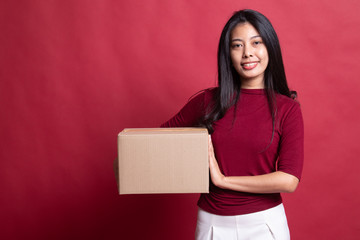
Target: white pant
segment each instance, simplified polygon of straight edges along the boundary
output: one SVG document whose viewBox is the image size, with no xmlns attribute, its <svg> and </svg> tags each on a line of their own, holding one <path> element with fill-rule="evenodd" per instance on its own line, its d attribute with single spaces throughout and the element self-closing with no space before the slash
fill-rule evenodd
<svg viewBox="0 0 360 240">
<path fill-rule="evenodd" d="M 254 213 L 234 216 L 222 216 L 209 213 L 199 208 L 195 238 L 197 240 L 275 240 L 289 240 L 290 236 L 283 204 L 278 205 L 278 206 L 262 211 Z"/>
</svg>

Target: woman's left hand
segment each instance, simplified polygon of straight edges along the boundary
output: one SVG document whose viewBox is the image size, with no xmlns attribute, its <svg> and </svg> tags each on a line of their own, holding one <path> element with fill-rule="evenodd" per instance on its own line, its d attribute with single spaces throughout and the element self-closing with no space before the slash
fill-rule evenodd
<svg viewBox="0 0 360 240">
<path fill-rule="evenodd" d="M 220 188 L 243 192 L 256 193 L 269 193 L 290 192 L 294 192 L 299 182 L 298 178 L 290 174 L 284 172 L 278 171 L 266 174 L 253 176 L 224 176 L 221 171 L 215 156 L 214 150 L 211 139 L 211 137 L 209 134 L 209 144 L 208 153 L 210 173 L 211 180 L 214 185 Z"/>
<path fill-rule="evenodd" d="M 218 187 L 222 188 L 225 178 L 226 177 L 222 174 L 216 159 L 215 156 L 213 145 L 211 139 L 211 135 L 209 135 L 209 144 L 208 153 L 209 163 L 210 173 L 211 179 L 214 185 Z"/>
</svg>

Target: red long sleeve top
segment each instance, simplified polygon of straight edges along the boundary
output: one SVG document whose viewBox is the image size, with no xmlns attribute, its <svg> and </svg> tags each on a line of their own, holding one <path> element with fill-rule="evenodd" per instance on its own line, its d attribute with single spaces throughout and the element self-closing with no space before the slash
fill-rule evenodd
<svg viewBox="0 0 360 240">
<path fill-rule="evenodd" d="M 226 176 L 254 176 L 273 172 L 277 170 L 293 175 L 300 179 L 303 165 L 304 151 L 304 131 L 302 114 L 300 108 L 299 103 L 288 97 L 276 93 L 276 109 L 275 128 L 273 140 L 271 141 L 273 128 L 271 115 L 265 91 L 261 89 L 241 89 L 240 98 L 235 112 L 233 107 L 229 109 L 223 118 L 213 123 L 214 132 L 212 134 L 212 140 L 217 161 L 222 172 Z M 210 182 L 210 193 L 201 195 L 197 205 L 204 210 L 217 215 L 235 215 L 251 213 L 264 210 L 275 206 L 283 202 L 280 193 L 264 194 L 257 194 L 241 192 L 218 188 Z M 197 125 L 205 113 L 207 106 L 213 98 L 215 89 L 208 89 L 193 98 L 172 118 L 161 126 L 164 127 L 192 127 Z"/>
</svg>

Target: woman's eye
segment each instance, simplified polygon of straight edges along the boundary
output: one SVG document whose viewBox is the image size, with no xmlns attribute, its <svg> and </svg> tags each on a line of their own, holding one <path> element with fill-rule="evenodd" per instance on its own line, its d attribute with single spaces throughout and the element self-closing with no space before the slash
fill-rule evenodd
<svg viewBox="0 0 360 240">
<path fill-rule="evenodd" d="M 255 40 L 254 45 L 258 45 L 262 43 L 261 41 L 256 41 Z"/>
<path fill-rule="evenodd" d="M 233 48 L 237 48 L 242 47 L 242 44 L 233 44 L 232 46 Z"/>
</svg>

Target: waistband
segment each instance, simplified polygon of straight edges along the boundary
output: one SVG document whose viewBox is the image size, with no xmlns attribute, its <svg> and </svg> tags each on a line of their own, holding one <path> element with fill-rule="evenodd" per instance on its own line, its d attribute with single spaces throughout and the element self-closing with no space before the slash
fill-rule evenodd
<svg viewBox="0 0 360 240">
<path fill-rule="evenodd" d="M 201 223 L 213 225 L 232 227 L 235 227 L 241 225 L 243 226 L 256 224 L 257 223 L 261 223 L 267 220 L 269 216 L 274 217 L 276 216 L 283 217 L 285 216 L 285 211 L 282 203 L 272 208 L 257 212 L 253 213 L 240 215 L 230 216 L 223 216 L 210 213 L 203 210 L 199 207 L 198 214 L 198 222 Z"/>
</svg>

